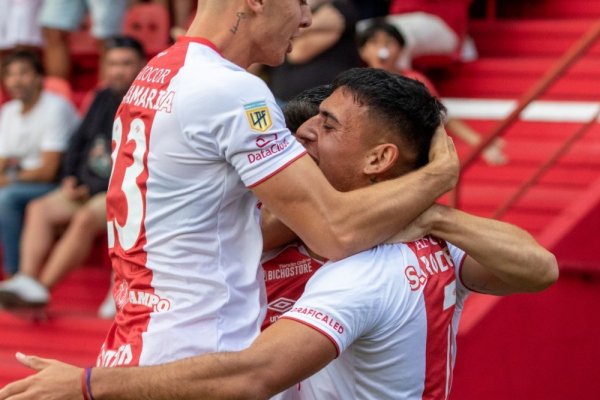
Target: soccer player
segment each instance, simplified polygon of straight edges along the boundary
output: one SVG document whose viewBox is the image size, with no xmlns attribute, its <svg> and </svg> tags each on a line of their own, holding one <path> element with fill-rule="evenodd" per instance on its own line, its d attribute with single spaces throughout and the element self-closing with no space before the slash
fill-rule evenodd
<svg viewBox="0 0 600 400">
<path fill-rule="evenodd" d="M 107 194 L 108 239 L 111 262 L 116 275 L 113 291 L 118 313 L 98 356 L 98 366 L 151 365 L 216 351 L 237 351 L 248 347 L 259 333 L 263 308 L 264 284 L 259 266 L 262 241 L 256 205 L 256 197 L 316 251 L 329 258 L 338 259 L 382 242 L 425 210 L 440 195 L 452 187 L 456 179 L 458 162 L 451 142 L 442 132 L 431 162 L 415 173 L 388 184 L 349 193 L 334 190 L 309 156 L 285 127 L 282 115 L 265 83 L 244 70 L 253 63 L 280 64 L 300 29 L 311 24 L 310 8 L 301 0 L 202 0 L 188 34 L 148 63 L 133 82 L 117 113 L 113 130 L 113 169 Z"/>
<path fill-rule="evenodd" d="M 83 370 L 54 361 L 18 356 L 27 364 L 42 371 L 37 375 L 10 385 L 0 392 L 0 400 L 10 399 L 13 395 L 20 399 L 80 399 L 82 388 L 96 399 L 226 398 L 267 398 L 316 372 L 338 357 L 323 375 L 312 383 L 303 383 L 298 394 L 308 399 L 399 399 L 444 399 L 448 393 L 454 354 L 454 335 L 462 301 L 468 288 L 495 294 L 542 290 L 558 277 L 555 258 L 522 230 L 504 223 L 472 216 L 440 206 L 434 206 L 426 211 L 397 238 L 424 238 L 406 243 L 384 244 L 336 262 L 328 262 L 315 273 L 294 308 L 261 334 L 249 348 L 239 352 L 210 354 L 155 367 L 114 369 Z M 324 173 L 339 191 L 381 185 L 387 180 L 411 172 L 426 160 L 432 136 L 441 122 L 441 106 L 420 83 L 381 70 L 350 70 L 336 79 L 333 94 L 322 103 L 319 114 L 301 128 L 311 130 L 317 139 L 306 142 L 308 153 L 317 160 Z M 305 139 L 313 136 L 299 131 L 298 135 Z"/>
</svg>

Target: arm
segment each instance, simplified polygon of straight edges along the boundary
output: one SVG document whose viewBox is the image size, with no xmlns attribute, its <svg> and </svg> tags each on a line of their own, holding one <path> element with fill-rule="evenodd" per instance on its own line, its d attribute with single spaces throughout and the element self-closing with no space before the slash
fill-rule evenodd
<svg viewBox="0 0 600 400">
<path fill-rule="evenodd" d="M 461 278 L 467 288 L 486 294 L 505 295 L 520 292 L 533 292 L 545 289 L 558 279 L 558 267 L 554 255 L 537 243 L 533 237 L 523 230 L 513 225 L 495 220 L 474 216 L 445 206 L 435 205 L 416 220 L 411 226 L 412 232 L 405 239 L 411 239 L 430 234 L 445 240 L 465 251 L 467 255 L 461 270 Z"/>
<path fill-rule="evenodd" d="M 62 152 L 54 152 L 48 151 L 42 153 L 42 164 L 39 168 L 28 170 L 23 170 L 18 173 L 17 180 L 24 182 L 51 182 L 55 180 L 63 154 Z"/>
<path fill-rule="evenodd" d="M 266 399 L 315 373 L 335 358 L 336 350 L 331 341 L 313 329 L 295 321 L 281 320 L 263 332 L 247 350 L 233 353 L 218 353 L 195 357 L 159 366 L 130 368 L 93 368 L 91 383 L 92 394 L 96 400 L 113 399 L 125 400 L 146 399 Z M 21 362 L 41 372 L 37 374 L 11 384 L 0 391 L 0 400 L 16 398 L 23 400 L 42 400 L 49 399 L 80 400 L 82 395 L 79 379 L 82 369 L 52 360 L 46 360 L 35 357 L 20 357 Z M 292 362 L 295 368 L 288 368 Z"/>
<path fill-rule="evenodd" d="M 308 62 L 334 45 L 340 38 L 345 28 L 345 23 L 343 15 L 331 4 L 325 4 L 319 8 L 317 12 L 314 14 L 311 26 L 303 30 L 300 36 L 294 40 L 293 51 L 287 55 L 287 59 L 290 63 L 297 64 L 302 64 Z"/>
<path fill-rule="evenodd" d="M 267 208 L 298 235 L 314 252 L 328 259 L 340 259 L 383 242 L 423 212 L 440 196 L 454 186 L 458 175 L 458 159 L 452 142 L 441 127 L 436 133 L 432 142 L 429 164 L 404 176 L 354 191 L 341 193 L 333 189 L 316 165 L 308 156 L 304 156 L 273 177 L 253 188 L 254 192 Z"/>
</svg>

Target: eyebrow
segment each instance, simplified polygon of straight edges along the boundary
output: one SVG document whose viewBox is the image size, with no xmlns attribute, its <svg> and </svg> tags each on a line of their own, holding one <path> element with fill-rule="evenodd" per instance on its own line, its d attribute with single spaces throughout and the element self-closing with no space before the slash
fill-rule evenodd
<svg viewBox="0 0 600 400">
<path fill-rule="evenodd" d="M 330 119 L 337 123 L 338 124 L 340 124 L 339 120 L 331 113 L 328 111 L 324 110 L 320 110 L 320 114 L 326 118 L 326 119 Z"/>
</svg>

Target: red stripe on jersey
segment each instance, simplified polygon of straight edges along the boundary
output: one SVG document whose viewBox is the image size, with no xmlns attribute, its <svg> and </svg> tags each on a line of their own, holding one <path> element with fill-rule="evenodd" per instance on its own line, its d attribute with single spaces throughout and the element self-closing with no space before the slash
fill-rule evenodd
<svg viewBox="0 0 600 400">
<path fill-rule="evenodd" d="M 452 373 L 451 362 L 451 342 L 449 338 L 454 310 L 454 303 L 448 296 L 453 297 L 456 293 L 448 293 L 450 286 L 455 280 L 455 269 L 453 261 L 448 252 L 446 242 L 430 237 L 407 244 L 417 257 L 424 280 L 423 295 L 427 317 L 427 327 L 425 371 L 425 381 L 422 399 L 426 400 L 441 399 L 447 398 Z"/>
<path fill-rule="evenodd" d="M 263 260 L 262 264 L 267 294 L 267 312 L 261 328 L 262 331 L 273 323 L 284 313 L 290 310 L 303 293 L 306 283 L 323 264 L 306 253 L 301 245 L 296 243 L 292 245 L 287 246 L 272 258 L 267 260 Z"/>
<path fill-rule="evenodd" d="M 148 64 L 137 76 L 118 110 L 113 131 L 113 169 L 107 194 L 107 214 L 109 233 L 109 243 L 113 237 L 109 253 L 115 276 L 114 294 L 118 309 L 115 321 L 108 334 L 98 360 L 98 365 L 107 366 L 138 365 L 143 346 L 142 335 L 147 329 L 153 309 L 157 306 L 157 297 L 152 286 L 153 272 L 147 268 L 147 254 L 144 248 L 147 242 L 145 226 L 147 181 L 149 174 L 147 161 L 151 130 L 159 105 L 150 103 L 150 95 L 139 96 L 133 93 L 154 93 L 153 98 L 158 98 L 157 92 L 168 90 L 171 81 L 177 74 L 184 63 L 188 49 L 188 43 L 178 43 L 151 60 Z M 131 219 L 136 221 L 130 227 Z"/>
</svg>

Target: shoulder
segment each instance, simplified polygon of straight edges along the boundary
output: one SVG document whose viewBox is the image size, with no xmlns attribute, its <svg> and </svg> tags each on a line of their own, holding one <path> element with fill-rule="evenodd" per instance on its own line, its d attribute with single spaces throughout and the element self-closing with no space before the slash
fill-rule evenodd
<svg viewBox="0 0 600 400">
<path fill-rule="evenodd" d="M 0 108 L 0 117 L 5 116 L 5 117 L 19 112 L 21 105 L 21 103 L 17 100 L 11 100 L 7 102 Z"/>
<path fill-rule="evenodd" d="M 385 287 L 397 283 L 400 277 L 400 264 L 404 263 L 406 258 L 405 250 L 403 244 L 387 244 L 374 247 L 341 260 L 330 261 L 315 273 L 312 280 L 323 286 L 332 285 L 342 290 L 347 289 L 362 292 L 375 294 Z"/>
<path fill-rule="evenodd" d="M 68 100 L 61 96 L 47 91 L 43 91 L 40 100 L 40 104 L 44 110 L 49 111 L 48 114 L 51 114 L 51 112 L 56 112 L 65 113 L 73 115 L 76 115 L 77 113 L 72 103 Z"/>
</svg>

